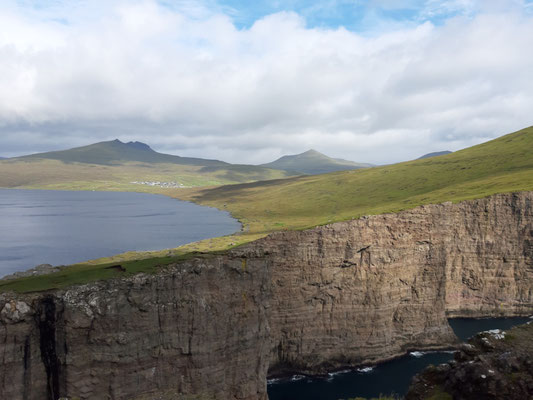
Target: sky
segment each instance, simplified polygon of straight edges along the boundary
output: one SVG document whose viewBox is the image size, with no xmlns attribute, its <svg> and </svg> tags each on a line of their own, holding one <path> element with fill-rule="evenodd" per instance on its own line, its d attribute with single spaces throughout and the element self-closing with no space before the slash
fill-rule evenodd
<svg viewBox="0 0 533 400">
<path fill-rule="evenodd" d="M 1 0 L 0 5 L 0 156 L 6 157 L 74 147 L 106 140 L 143 141 L 158 151 L 185 156 L 218 159 L 234 163 L 259 164 L 312 148 L 334 157 L 381 165 L 411 159 L 429 152 L 460 149 L 533 125 L 533 0 L 285 0 L 253 1 L 243 0 Z"/>
</svg>

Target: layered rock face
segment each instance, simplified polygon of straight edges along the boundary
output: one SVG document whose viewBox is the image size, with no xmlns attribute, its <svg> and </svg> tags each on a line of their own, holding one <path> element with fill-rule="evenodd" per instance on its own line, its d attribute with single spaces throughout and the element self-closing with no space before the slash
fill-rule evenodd
<svg viewBox="0 0 533 400">
<path fill-rule="evenodd" d="M 320 372 L 324 369 L 390 358 L 410 348 L 424 348 L 449 345 L 455 340 L 447 322 L 447 316 L 525 315 L 533 309 L 533 193 L 495 195 L 490 198 L 455 204 L 428 205 L 395 214 L 380 215 L 299 232 L 273 234 L 263 245 L 272 256 L 271 336 L 273 341 L 271 373 L 289 369 L 304 372 Z"/>
<path fill-rule="evenodd" d="M 104 282 L 46 294 L 25 296 L 23 300 L 9 301 L 2 305 L 0 339 L 0 399 L 57 399 L 61 397 L 92 399 L 266 399 L 266 379 L 269 349 L 269 332 L 266 314 L 268 277 L 264 261 L 249 262 L 227 256 L 209 260 L 196 260 L 183 265 L 169 267 L 167 271 L 155 276 L 140 275 L 129 279 Z M 3 295 L 2 303 L 10 296 Z"/>
<path fill-rule="evenodd" d="M 157 275 L 141 275 L 41 294 L 25 295 L 2 294 L 0 298 L 0 398 L 21 399 L 56 399 L 62 395 L 84 399 L 212 399 L 266 399 L 266 375 L 290 371 L 315 373 L 338 367 L 382 360 L 398 355 L 410 348 L 435 348 L 453 345 L 456 339 L 447 322 L 447 315 L 461 316 L 520 315 L 533 311 L 533 193 L 505 194 L 465 203 L 425 206 L 395 214 L 368 217 L 297 232 L 281 232 L 219 256 L 164 267 Z"/>
</svg>

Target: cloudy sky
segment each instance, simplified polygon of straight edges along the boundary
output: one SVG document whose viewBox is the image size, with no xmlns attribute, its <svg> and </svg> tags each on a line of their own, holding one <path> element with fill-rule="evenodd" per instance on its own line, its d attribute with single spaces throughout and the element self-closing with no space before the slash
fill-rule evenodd
<svg viewBox="0 0 533 400">
<path fill-rule="evenodd" d="M 260 163 L 313 148 L 331 156 L 364 162 L 387 163 L 414 158 L 430 151 L 457 150 L 533 124 L 533 0 L 326 0 L 318 1 L 296 0 L 159 0 L 2 0 L 0 4 L 0 156 L 11 156 L 78 146 L 115 138 L 144 141 L 161 152 L 244 163 Z"/>
</svg>

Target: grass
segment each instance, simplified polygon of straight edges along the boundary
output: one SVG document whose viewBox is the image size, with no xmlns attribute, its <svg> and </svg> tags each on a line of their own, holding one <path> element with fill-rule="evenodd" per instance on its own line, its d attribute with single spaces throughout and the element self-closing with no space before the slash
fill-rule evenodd
<svg viewBox="0 0 533 400">
<path fill-rule="evenodd" d="M 80 175 L 88 173 L 85 166 L 71 164 L 71 170 L 65 177 L 64 168 L 60 168 L 54 182 L 46 181 L 40 182 L 40 169 L 44 165 L 42 161 L 34 166 L 36 177 L 28 176 L 28 165 L 18 173 L 15 162 L 6 177 L 6 165 L 10 165 L 9 160 L 0 162 L 0 186 L 5 186 L 6 178 L 13 184 L 24 178 L 34 183 L 24 182 L 23 187 L 108 190 L 130 190 L 160 193 L 229 211 L 244 224 L 244 233 L 198 242 L 175 249 L 149 253 L 129 253 L 74 266 L 57 274 L 15 282 L 0 284 L 0 290 L 32 291 L 64 286 L 117 276 L 117 271 L 105 269 L 112 263 L 125 263 L 126 274 L 156 271 L 158 265 L 175 262 L 196 252 L 212 254 L 255 240 L 272 232 L 282 230 L 298 230 L 333 222 L 352 219 L 367 215 L 395 212 L 426 204 L 450 201 L 454 202 L 484 197 L 498 193 L 525 191 L 533 190 L 533 126 L 489 142 L 447 155 L 386 166 L 327 174 L 222 186 L 212 188 L 166 189 L 128 185 L 129 180 L 143 167 L 128 165 L 126 170 L 113 166 L 92 166 L 92 176 L 100 174 L 109 180 L 93 181 L 89 187 L 86 179 L 69 180 L 75 170 Z M 151 180 L 178 180 L 157 175 L 154 171 Z M 51 169 L 58 168 L 58 161 L 49 160 Z M 50 180 L 51 174 L 47 171 L 46 176 Z"/>
<path fill-rule="evenodd" d="M 82 284 L 91 282 L 119 277 L 131 276 L 141 272 L 148 273 L 155 273 L 159 267 L 179 262 L 195 257 L 208 257 L 214 255 L 208 253 L 184 252 L 181 254 L 174 254 L 167 256 L 156 256 L 149 254 L 143 258 L 110 262 L 109 260 L 102 260 L 77 264 L 71 266 L 65 267 L 62 271 L 46 275 L 22 278 L 0 282 L 0 292 L 11 291 L 22 293 L 36 292 L 67 287 L 76 284 Z"/>
<path fill-rule="evenodd" d="M 144 252 L 128 252 L 108 257 L 88 261 L 64 267 L 60 272 L 39 276 L 34 276 L 4 281 L 0 281 L 0 292 L 13 291 L 19 293 L 28 293 L 63 288 L 77 284 L 83 284 L 95 281 L 130 276 L 140 273 L 155 273 L 163 266 L 184 261 L 193 258 L 209 258 L 221 253 L 222 249 L 228 249 L 239 246 L 251 240 L 259 239 L 261 235 L 230 235 L 192 243 L 173 249 Z"/>
<path fill-rule="evenodd" d="M 227 210 L 244 223 L 250 233 L 263 234 L 282 229 L 300 229 L 369 215 L 400 211 L 424 204 L 466 200 L 485 197 L 496 193 L 533 190 L 533 126 L 492 141 L 444 156 L 401 163 L 394 165 L 273 181 L 224 186 L 215 188 L 199 188 L 169 193 L 177 197 Z"/>
<path fill-rule="evenodd" d="M 428 400 L 452 400 L 453 398 L 452 396 L 443 390 L 440 386 L 436 386 L 431 393 L 427 399 Z"/>
<path fill-rule="evenodd" d="M 157 192 L 159 188 L 130 183 L 136 181 L 148 181 L 177 182 L 186 186 L 208 186 L 247 182 L 288 177 L 289 173 L 282 171 L 243 165 L 229 165 L 218 167 L 206 167 L 191 165 L 187 165 L 156 163 L 124 162 L 118 165 L 108 165 L 73 163 L 67 163 L 57 160 L 20 158 L 0 161 L 0 187 L 11 188 L 68 190 L 126 191 L 147 192 Z"/>
</svg>

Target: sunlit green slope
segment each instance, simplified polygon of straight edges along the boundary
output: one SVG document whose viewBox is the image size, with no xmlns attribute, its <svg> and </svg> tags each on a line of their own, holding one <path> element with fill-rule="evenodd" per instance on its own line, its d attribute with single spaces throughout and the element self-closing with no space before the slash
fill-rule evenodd
<svg viewBox="0 0 533 400">
<path fill-rule="evenodd" d="M 456 201 L 477 198 L 501 192 L 533 190 L 533 126 L 489 142 L 446 155 L 380 167 L 274 181 L 225 186 L 212 189 L 197 190 L 188 194 L 187 198 L 201 203 L 227 209 L 249 226 L 250 232 L 265 232 L 282 229 L 299 229 L 330 222 L 355 218 L 365 215 L 396 211 L 422 204 Z"/>
</svg>

